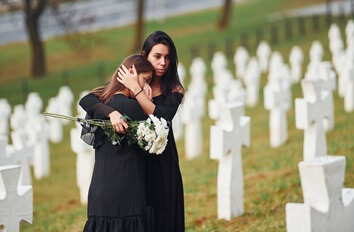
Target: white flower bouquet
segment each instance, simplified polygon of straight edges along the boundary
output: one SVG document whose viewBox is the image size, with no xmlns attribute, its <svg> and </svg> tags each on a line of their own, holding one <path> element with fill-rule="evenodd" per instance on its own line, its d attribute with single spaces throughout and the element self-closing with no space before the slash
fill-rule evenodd
<svg viewBox="0 0 354 232">
<path fill-rule="evenodd" d="M 164 118 L 160 118 L 160 119 L 153 115 L 149 115 L 149 117 L 147 120 L 139 121 L 135 121 L 131 120 L 128 116 L 124 115 L 123 118 L 128 122 L 128 128 L 125 135 L 119 135 L 113 128 L 109 120 L 95 119 L 86 119 L 67 116 L 63 115 L 44 112 L 43 114 L 46 116 L 74 121 L 79 122 L 83 127 L 88 125 L 95 126 L 93 133 L 97 127 L 101 127 L 106 135 L 112 142 L 112 144 L 121 144 L 121 141 L 125 138 L 127 139 L 128 145 L 132 145 L 137 144 L 141 148 L 153 154 L 159 155 L 164 151 L 168 141 L 167 137 L 169 132 L 169 127 L 167 122 Z"/>
</svg>

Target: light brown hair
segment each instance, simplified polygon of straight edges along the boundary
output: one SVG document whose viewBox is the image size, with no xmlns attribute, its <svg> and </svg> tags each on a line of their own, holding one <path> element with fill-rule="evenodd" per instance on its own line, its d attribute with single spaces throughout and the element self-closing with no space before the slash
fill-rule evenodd
<svg viewBox="0 0 354 232">
<path fill-rule="evenodd" d="M 108 103 L 116 92 L 124 90 L 126 87 L 117 80 L 117 75 L 118 69 L 122 67 L 122 65 L 125 65 L 127 69 L 130 69 L 134 65 L 138 74 L 148 72 L 152 72 L 152 77 L 154 74 L 154 69 L 152 65 L 147 60 L 147 59 L 140 55 L 135 54 L 126 58 L 122 63 L 115 71 L 112 75 L 111 79 L 106 85 L 98 87 L 92 90 L 92 94 L 93 93 L 98 97 L 100 101 L 104 103 Z"/>
</svg>

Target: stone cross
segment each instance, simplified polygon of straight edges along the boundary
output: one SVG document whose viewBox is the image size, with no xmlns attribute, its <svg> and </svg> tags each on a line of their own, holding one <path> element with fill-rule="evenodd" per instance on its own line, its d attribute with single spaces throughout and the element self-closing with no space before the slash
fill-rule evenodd
<svg viewBox="0 0 354 232">
<path fill-rule="evenodd" d="M 333 23 L 332 23 L 330 27 L 328 32 L 329 42 L 329 47 L 332 54 L 334 54 L 341 50 L 343 50 L 344 47 L 343 40 L 342 41 L 340 30 L 337 24 Z"/>
<path fill-rule="evenodd" d="M 304 137 L 304 144 L 303 153 L 305 161 L 309 161 L 315 159 L 316 157 L 323 156 L 327 155 L 327 150 L 325 132 L 323 126 L 323 120 L 329 116 L 328 107 L 328 91 L 321 91 L 322 87 L 320 81 L 316 81 L 302 80 L 301 82 L 304 99 L 298 99 L 300 98 L 295 99 L 296 125 L 297 129 L 304 129 L 305 132 Z"/>
<path fill-rule="evenodd" d="M 249 146 L 250 142 L 250 118 L 248 117 L 242 116 L 242 104 L 238 103 L 223 105 L 220 114 L 221 118 L 219 126 L 211 126 L 210 139 L 210 158 L 213 159 L 219 160 L 217 183 L 218 219 L 224 219 L 228 220 L 239 215 L 243 214 L 244 210 L 243 187 L 243 177 L 241 151 L 242 145 Z"/>
<path fill-rule="evenodd" d="M 345 30 L 346 36 L 347 47 L 349 47 L 350 43 L 351 45 L 353 41 L 354 43 L 354 21 L 352 20 L 348 20 Z"/>
<path fill-rule="evenodd" d="M 61 88 L 60 86 L 59 92 L 57 96 L 59 100 L 60 110 L 61 110 L 61 114 L 68 116 L 72 116 L 72 111 L 71 109 L 74 98 L 74 96 L 72 92 L 68 86 L 62 86 Z M 65 125 L 69 124 L 71 122 L 68 120 L 61 120 L 61 122 Z"/>
<path fill-rule="evenodd" d="M 172 120 L 172 126 L 174 134 L 174 137 L 176 141 L 181 140 L 183 136 L 183 124 L 181 119 L 180 110 L 181 106 L 180 106 L 177 111 L 175 115 Z M 185 78 L 186 72 L 186 71 L 182 63 L 179 62 L 178 65 L 178 72 L 180 81 L 182 85 Z"/>
<path fill-rule="evenodd" d="M 8 146 L 8 154 L 10 161 L 11 159 L 11 164 L 16 165 L 20 165 L 21 167 L 21 172 L 20 177 L 19 184 L 24 185 L 30 185 L 32 184 L 32 180 L 30 166 L 33 159 L 34 149 L 34 145 L 29 143 L 28 142 L 26 134 L 22 134 L 20 138 L 22 146 L 21 147 L 17 146 L 18 147 L 12 146 Z"/>
<path fill-rule="evenodd" d="M 326 232 L 338 231 L 345 232 L 349 232 L 353 231 L 354 225 L 354 189 L 343 189 L 343 185 L 345 173 L 345 165 L 346 161 L 344 156 L 323 156 L 310 161 L 303 161 L 299 163 L 299 167 L 304 204 L 294 203 L 286 203 L 286 227 L 288 232 L 298 232 L 296 231 L 307 232 L 317 231 Z"/>
<path fill-rule="evenodd" d="M 298 46 L 293 46 L 290 53 L 289 58 L 290 63 L 291 67 L 291 78 L 293 83 L 297 83 L 300 81 L 302 74 L 302 70 L 303 54 L 302 49 Z"/>
<path fill-rule="evenodd" d="M 56 118 L 48 117 L 47 119 L 49 123 L 49 132 L 50 130 L 49 137 L 50 141 L 57 144 L 61 142 L 63 138 L 63 131 L 62 124 L 61 120 Z M 53 97 L 49 99 L 48 105 L 45 111 L 48 112 L 58 114 L 62 113 L 61 112 L 60 106 L 60 102 L 58 98 L 58 97 Z"/>
<path fill-rule="evenodd" d="M 41 179 L 49 176 L 50 172 L 50 153 L 48 139 L 49 141 L 49 128 L 48 124 L 43 115 L 38 115 L 35 117 L 30 117 L 26 125 L 26 129 L 28 134 L 29 142 L 34 144 L 34 154 L 33 158 L 34 170 L 34 174 L 36 179 Z"/>
<path fill-rule="evenodd" d="M 190 71 L 191 77 L 198 76 L 200 76 L 204 79 L 207 69 L 205 68 L 207 68 L 205 63 L 201 57 L 197 57 L 193 59 L 190 67 Z"/>
<path fill-rule="evenodd" d="M 235 53 L 234 57 L 234 61 L 236 68 L 236 77 L 240 79 L 242 79 L 245 73 L 248 61 L 249 61 L 249 54 L 246 48 L 241 46 L 242 47 L 238 47 Z"/>
<path fill-rule="evenodd" d="M 8 135 L 9 133 L 9 127 L 8 123 L 10 114 L 11 114 L 11 107 L 10 105 L 6 99 L 0 99 L 0 135 Z"/>
<path fill-rule="evenodd" d="M 258 103 L 259 99 L 259 95 L 260 75 L 261 75 L 258 62 L 255 58 L 251 58 L 247 66 L 246 72 L 245 72 L 243 80 L 246 87 L 246 105 L 252 107 L 253 107 Z"/>
<path fill-rule="evenodd" d="M 310 49 L 310 64 L 308 65 L 316 65 L 322 61 L 323 53 L 323 48 L 322 44 L 318 41 L 313 41 L 313 42 Z"/>
<path fill-rule="evenodd" d="M 287 120 L 286 111 L 290 108 L 291 102 L 291 96 L 289 87 L 285 85 L 283 80 L 280 78 L 285 78 L 283 77 L 275 79 L 271 80 L 270 79 L 264 89 L 264 107 L 270 111 L 269 123 L 270 135 L 270 143 L 271 147 L 278 147 L 282 145 L 286 142 L 288 137 L 287 128 Z"/>
<path fill-rule="evenodd" d="M 32 223 L 33 211 L 33 197 L 32 186 L 18 186 L 19 179 L 21 170 L 20 166 L 0 166 L 0 230 L 15 232 L 20 231 L 19 224 L 22 221 Z"/>
<path fill-rule="evenodd" d="M 43 107 L 43 102 L 38 93 L 34 92 L 31 92 L 28 96 L 27 100 L 25 104 L 25 109 L 28 115 L 28 117 L 35 117 L 39 114 L 40 114 Z"/>
<path fill-rule="evenodd" d="M 307 71 L 305 75 L 305 79 L 307 80 L 314 81 L 320 81 L 321 83 L 321 91 L 326 91 L 328 95 L 328 103 L 327 108 L 328 114 L 324 121 L 324 127 L 325 131 L 329 131 L 334 129 L 335 122 L 334 117 L 334 106 L 333 93 L 336 88 L 336 75 L 334 71 L 331 67 L 331 63 L 327 61 L 323 62 L 321 62 L 317 65 L 311 66 L 309 66 Z"/>
<path fill-rule="evenodd" d="M 201 155 L 203 146 L 202 135 L 202 131 L 201 120 L 204 114 L 205 109 L 205 105 L 204 100 L 198 97 L 199 93 L 198 89 L 193 88 L 189 88 L 184 97 L 183 107 L 181 112 L 182 120 L 185 125 L 185 153 L 187 159 L 193 159 Z"/>
<path fill-rule="evenodd" d="M 0 134 L 0 166 L 7 165 L 9 165 L 11 162 L 9 158 L 7 146 L 8 146 L 8 138 L 5 136 L 1 136 Z"/>
<path fill-rule="evenodd" d="M 24 146 L 23 142 L 28 142 L 28 138 L 26 130 L 27 119 L 28 121 L 27 113 L 23 105 L 17 105 L 14 107 L 14 111 L 12 115 L 11 114 L 10 122 L 12 130 L 11 134 L 12 144 L 16 149 L 20 149 Z"/>
<path fill-rule="evenodd" d="M 257 51 L 257 57 L 259 61 L 260 67 L 261 72 L 264 73 L 268 71 L 269 60 L 270 58 L 271 53 L 271 49 L 269 45 L 266 41 L 261 41 L 258 46 Z"/>
<path fill-rule="evenodd" d="M 227 69 L 227 60 L 225 55 L 221 52 L 215 52 L 213 56 L 212 63 L 211 61 L 211 65 L 213 72 L 213 76 L 214 84 L 216 84 L 219 82 L 219 78 L 217 78 L 221 75 L 218 75 L 220 71 Z"/>
<path fill-rule="evenodd" d="M 354 68 L 351 68 L 349 71 L 348 76 L 346 82 L 346 86 L 344 96 L 344 108 L 346 112 L 353 112 L 354 110 Z"/>
<path fill-rule="evenodd" d="M 87 204 L 88 198 L 88 194 L 89 188 L 91 181 L 93 170 L 95 160 L 95 156 L 94 149 L 83 141 L 80 137 L 81 133 L 81 126 L 79 125 L 75 128 L 71 129 L 70 138 L 71 136 L 71 147 L 73 151 L 77 154 L 76 169 L 77 185 L 80 190 L 80 202 L 83 204 Z"/>
</svg>

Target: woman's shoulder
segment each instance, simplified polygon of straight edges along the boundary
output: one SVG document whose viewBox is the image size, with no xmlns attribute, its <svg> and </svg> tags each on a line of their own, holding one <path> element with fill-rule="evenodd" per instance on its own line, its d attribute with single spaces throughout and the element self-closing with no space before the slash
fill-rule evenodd
<svg viewBox="0 0 354 232">
<path fill-rule="evenodd" d="M 181 85 L 177 85 L 172 91 L 172 93 L 178 93 L 184 95 L 185 92 L 183 86 Z"/>
</svg>

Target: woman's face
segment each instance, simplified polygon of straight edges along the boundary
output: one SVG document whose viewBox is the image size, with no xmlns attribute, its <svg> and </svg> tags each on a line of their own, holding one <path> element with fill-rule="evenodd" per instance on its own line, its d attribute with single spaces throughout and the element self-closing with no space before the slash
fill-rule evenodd
<svg viewBox="0 0 354 232">
<path fill-rule="evenodd" d="M 150 72 L 146 72 L 138 74 L 138 82 L 140 87 L 143 88 L 144 88 L 145 84 L 150 84 L 150 83 L 152 79 L 152 74 L 154 73 Z"/>
<path fill-rule="evenodd" d="M 154 68 L 156 77 L 161 77 L 167 72 L 170 62 L 169 54 L 169 50 L 168 46 L 161 43 L 162 44 L 157 44 L 153 46 L 150 52 L 147 57 L 147 60 L 151 63 Z"/>
<path fill-rule="evenodd" d="M 145 86 L 145 84 L 150 84 L 150 83 L 152 79 L 153 72 L 149 71 L 151 72 L 146 72 L 138 74 L 138 80 L 139 86 L 143 89 Z M 130 89 L 129 94 L 130 99 L 135 97 L 133 92 Z"/>
</svg>

